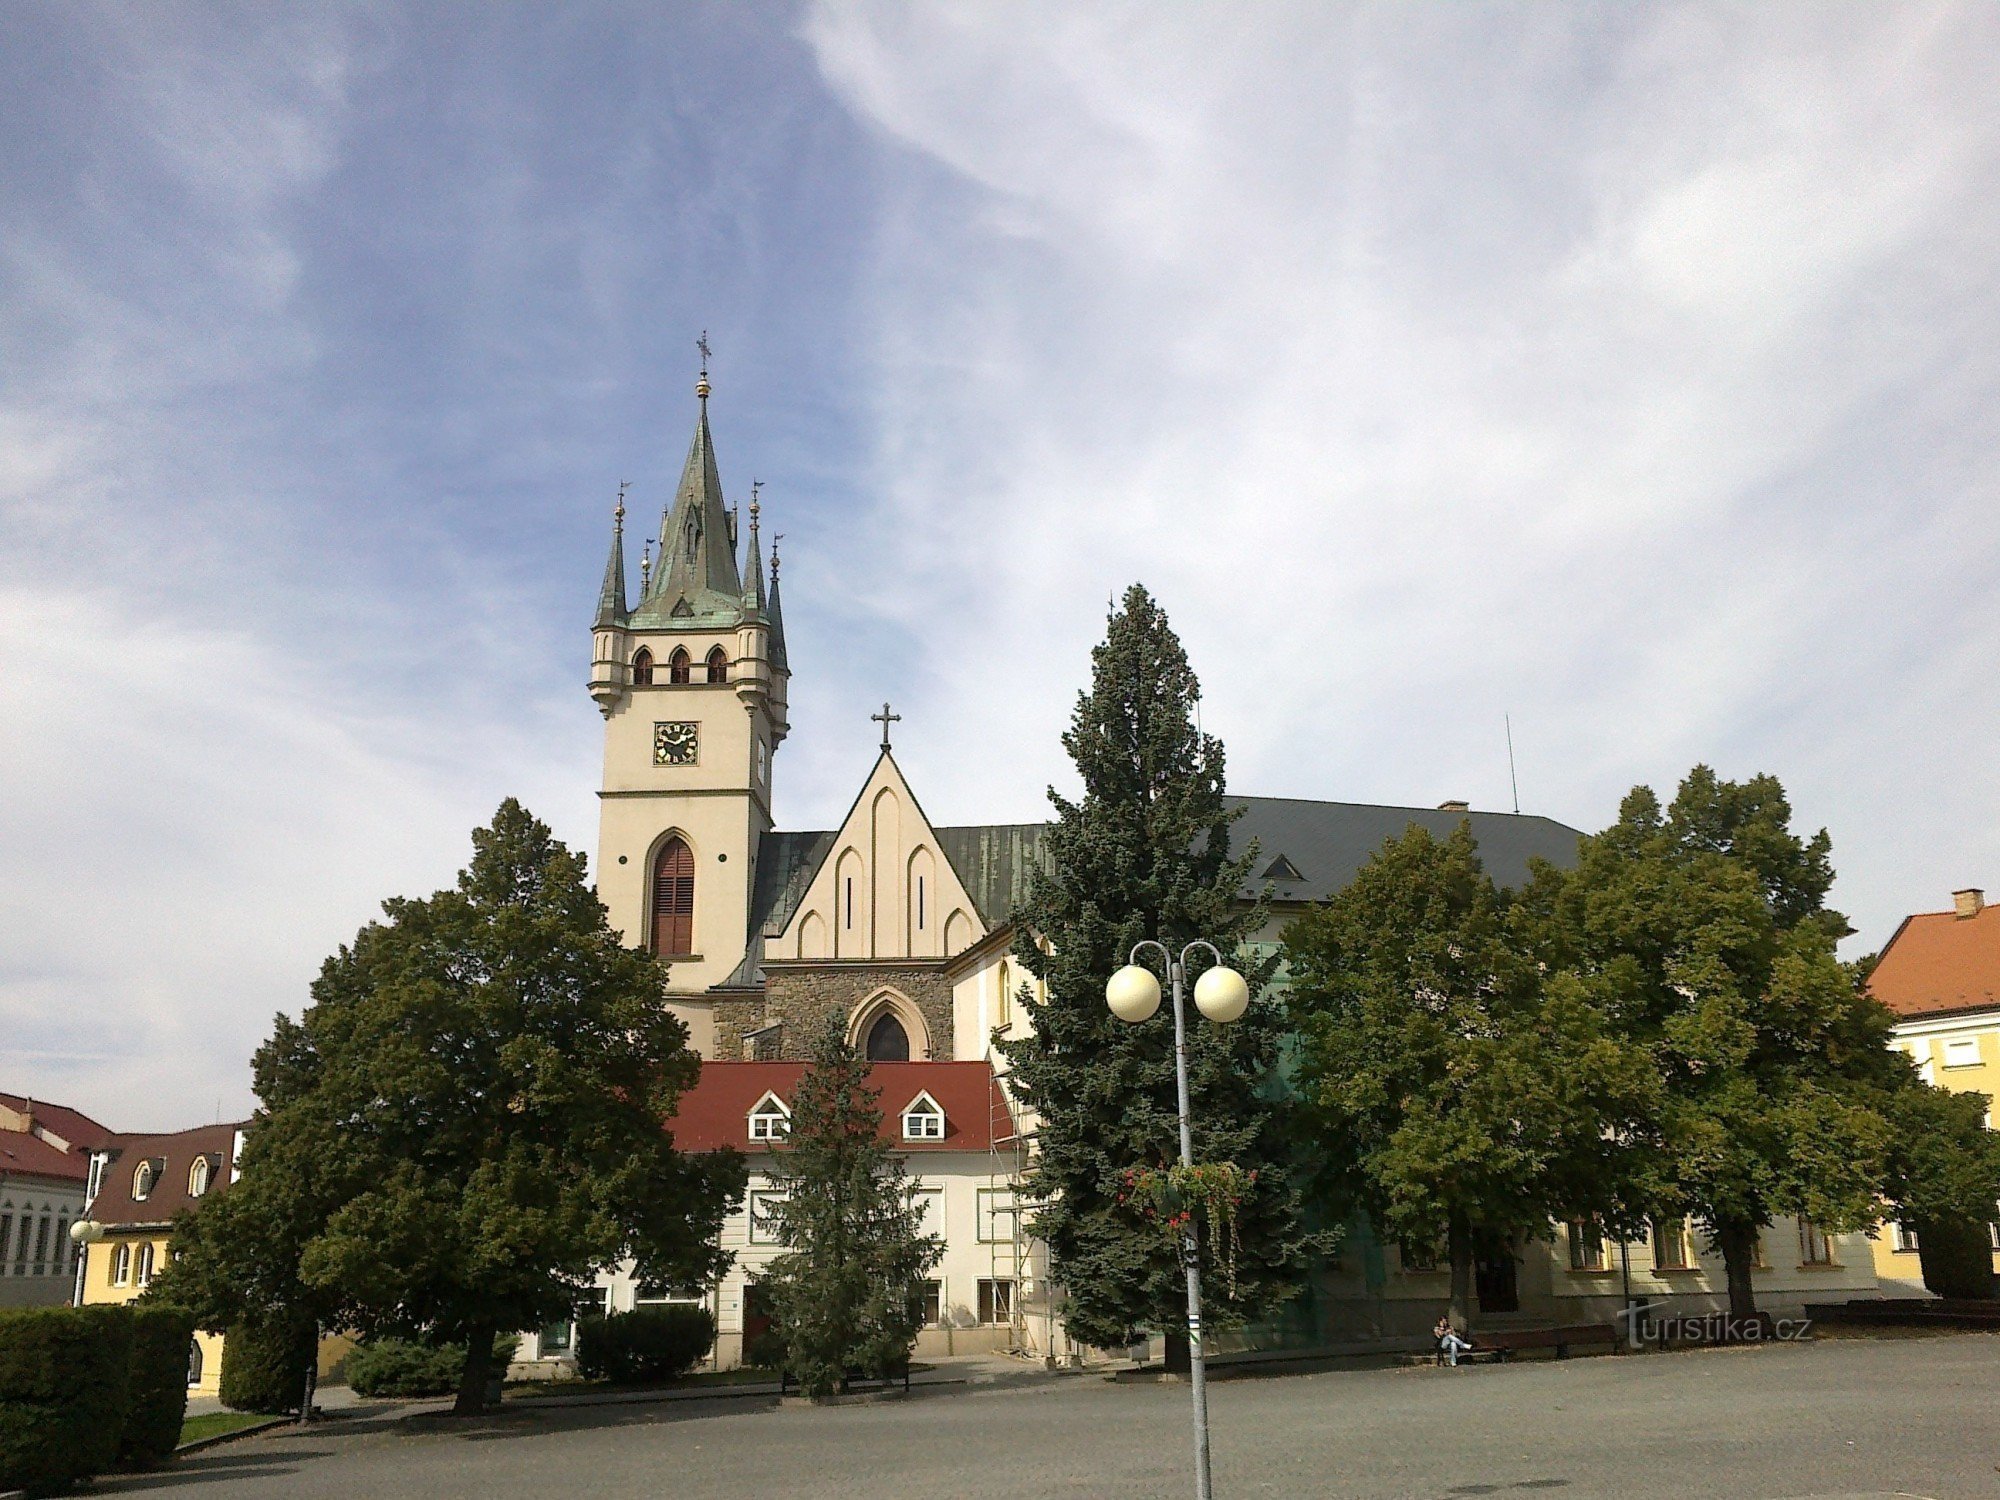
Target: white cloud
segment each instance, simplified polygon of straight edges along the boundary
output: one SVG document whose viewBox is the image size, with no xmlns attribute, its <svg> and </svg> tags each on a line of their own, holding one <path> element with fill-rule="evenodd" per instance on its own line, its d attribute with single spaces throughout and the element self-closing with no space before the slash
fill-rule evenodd
<svg viewBox="0 0 2000 1500">
<path fill-rule="evenodd" d="M 882 514 L 841 570 L 882 581 L 879 610 L 930 641 L 933 792 L 965 817 L 1026 814 L 1108 589 L 1142 577 L 1164 597 L 1195 657 L 1240 790 L 1421 803 L 1456 795 L 1507 805 L 1502 711 L 1513 712 L 1527 805 L 1595 828 L 1636 780 L 1667 786 L 1695 760 L 1786 777 L 1805 823 L 1833 827 L 1845 899 L 1877 944 L 1899 916 L 2000 865 L 1994 790 L 1934 763 L 1937 745 L 1976 744 L 2000 718 L 1990 597 L 2000 570 L 1995 461 L 1978 413 L 1993 395 L 2000 324 L 1991 290 L 2000 165 L 1990 94 L 2000 23 L 1981 8 L 1550 11 L 1270 8 L 1255 11 L 824 5 L 804 27 L 830 85 L 907 155 L 880 247 L 872 312 Z"/>
</svg>

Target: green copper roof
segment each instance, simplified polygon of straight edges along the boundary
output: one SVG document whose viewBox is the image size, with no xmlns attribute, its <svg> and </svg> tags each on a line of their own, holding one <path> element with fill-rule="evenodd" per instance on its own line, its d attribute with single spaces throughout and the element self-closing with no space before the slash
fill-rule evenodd
<svg viewBox="0 0 2000 1500">
<path fill-rule="evenodd" d="M 694 436 L 674 500 L 662 519 L 660 538 L 661 555 L 648 592 L 632 612 L 630 625 L 645 629 L 708 629 L 734 627 L 743 610 L 743 589 L 735 555 L 733 531 L 725 505 L 710 432 L 704 394 Z"/>
</svg>

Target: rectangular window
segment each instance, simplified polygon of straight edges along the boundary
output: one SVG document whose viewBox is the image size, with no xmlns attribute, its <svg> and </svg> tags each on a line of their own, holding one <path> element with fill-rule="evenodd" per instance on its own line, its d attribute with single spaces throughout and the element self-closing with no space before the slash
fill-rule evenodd
<svg viewBox="0 0 2000 1500">
<path fill-rule="evenodd" d="M 922 1234 L 933 1234 L 942 1236 L 944 1232 L 944 1194 L 942 1188 L 922 1188 L 914 1196 L 913 1202 L 917 1212 L 917 1233 Z"/>
<path fill-rule="evenodd" d="M 917 878 L 917 925 L 920 930 L 926 926 L 925 912 L 925 877 L 920 874 Z"/>
<path fill-rule="evenodd" d="M 1897 1252 L 1906 1253 L 1914 1253 L 1919 1251 L 1918 1233 L 1909 1225 L 1899 1221 L 1894 1225 L 1894 1247 Z"/>
<path fill-rule="evenodd" d="M 1944 1065 L 1947 1069 L 1979 1066 L 1981 1060 L 1979 1038 L 1971 1037 L 1949 1039 L 1945 1042 L 1944 1055 Z"/>
<path fill-rule="evenodd" d="M 924 1280 L 920 1285 L 918 1300 L 921 1323 L 925 1326 L 937 1326 L 941 1321 L 941 1283 L 936 1280 Z"/>
<path fill-rule="evenodd" d="M 983 1243 L 1012 1242 L 1017 1237 L 1017 1210 L 1014 1190 L 1010 1188 L 982 1188 L 977 1190 L 978 1240 Z"/>
<path fill-rule="evenodd" d="M 1802 1216 L 1798 1220 L 1798 1235 L 1801 1264 L 1811 1266 L 1833 1265 L 1830 1241 L 1825 1233 L 1809 1219 Z"/>
<path fill-rule="evenodd" d="M 10 1241 L 12 1236 L 13 1214 L 0 1214 L 0 1263 L 4 1263 L 10 1248 Z M 0 1275 L 4 1273 L 4 1264 L 0 1264 Z"/>
<path fill-rule="evenodd" d="M 544 1357 L 569 1353 L 573 1345 L 575 1325 L 573 1320 L 565 1319 L 545 1325 L 540 1332 L 540 1353 Z"/>
<path fill-rule="evenodd" d="M 1015 1283 L 1012 1278 L 981 1278 L 978 1282 L 978 1319 L 981 1324 L 994 1324 L 1012 1321 Z"/>
<path fill-rule="evenodd" d="M 1694 1267 L 1688 1221 L 1684 1218 L 1671 1219 L 1659 1218 L 1653 1220 L 1651 1226 L 1655 1270 L 1688 1270 Z"/>
<path fill-rule="evenodd" d="M 1604 1240 L 1600 1227 L 1594 1223 L 1573 1220 L 1569 1226 L 1570 1269 L 1574 1272 L 1602 1272 L 1608 1268 Z"/>
<path fill-rule="evenodd" d="M 784 1193 L 768 1190 L 753 1190 L 748 1195 L 749 1230 L 748 1239 L 750 1244 L 771 1245 L 782 1243 L 779 1226 L 774 1212 L 776 1205 L 784 1201 Z"/>
<path fill-rule="evenodd" d="M 71 1247 L 69 1236 L 69 1221 L 66 1216 L 57 1220 L 54 1245 L 55 1269 L 60 1272 L 68 1268 L 69 1254 Z"/>
<path fill-rule="evenodd" d="M 850 929 L 853 927 L 854 903 L 853 894 L 853 877 L 845 877 L 845 926 Z"/>
<path fill-rule="evenodd" d="M 782 1109 L 773 1104 L 761 1107 L 749 1117 L 749 1136 L 752 1141 L 774 1141 L 788 1139 L 790 1120 Z"/>
<path fill-rule="evenodd" d="M 904 1139 L 912 1141 L 943 1141 L 945 1134 L 945 1118 L 941 1109 L 927 1101 L 919 1101 L 904 1113 L 902 1120 Z"/>
<path fill-rule="evenodd" d="M 707 1292 L 703 1287 L 655 1282 L 642 1282 L 635 1290 L 635 1304 L 663 1305 L 676 1305 L 705 1306 L 709 1303 Z"/>
</svg>

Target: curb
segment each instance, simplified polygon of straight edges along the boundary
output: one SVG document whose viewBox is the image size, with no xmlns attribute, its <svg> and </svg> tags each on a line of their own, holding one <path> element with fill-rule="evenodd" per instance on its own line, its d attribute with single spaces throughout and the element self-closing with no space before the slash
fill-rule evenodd
<svg viewBox="0 0 2000 1500">
<path fill-rule="evenodd" d="M 173 1453 L 175 1458 L 204 1451 L 210 1448 L 263 1433 L 280 1426 L 296 1425 L 294 1419 L 288 1416 L 277 1416 L 264 1421 L 193 1441 L 176 1447 Z"/>
<path fill-rule="evenodd" d="M 573 1410 L 604 1406 L 622 1406 L 712 1400 L 740 1400 L 763 1399 L 788 1403 L 802 1400 L 809 1406 L 812 1400 L 781 1393 L 775 1384 L 761 1384 L 753 1386 L 724 1386 L 694 1390 L 639 1391 L 591 1396 L 526 1396 L 504 1401 L 495 1411 Z M 970 1384 L 963 1376 L 936 1380 L 913 1380 L 911 1393 L 927 1388 Z M 899 1388 L 892 1393 L 880 1392 L 847 1393 L 851 1396 L 877 1396 L 893 1393 L 900 1400 L 904 1393 Z"/>
</svg>

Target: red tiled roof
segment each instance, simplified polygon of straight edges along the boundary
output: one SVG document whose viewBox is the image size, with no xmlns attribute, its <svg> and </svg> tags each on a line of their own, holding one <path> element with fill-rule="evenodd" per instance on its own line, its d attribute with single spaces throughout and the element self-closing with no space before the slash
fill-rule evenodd
<svg viewBox="0 0 2000 1500">
<path fill-rule="evenodd" d="M 0 1131 L 0 1176 L 31 1175 L 80 1183 L 87 1181 L 90 1154 L 87 1150 L 63 1151 L 39 1137 L 22 1131 Z"/>
<path fill-rule="evenodd" d="M 1883 952 L 1867 983 L 1872 994 L 1898 1014 L 1907 1017 L 2000 1006 L 2000 906 L 1987 906 L 1970 917 L 1960 917 L 1955 911 L 1914 915 L 1906 919 Z"/>
<path fill-rule="evenodd" d="M 1002 1145 L 1009 1144 L 1016 1130 L 1004 1094 L 989 1064 L 982 1062 L 885 1062 L 871 1065 L 870 1074 L 883 1120 L 880 1136 L 907 1151 L 987 1151 L 997 1135 Z M 748 1152 L 767 1149 L 767 1143 L 749 1141 L 748 1114 L 768 1091 L 788 1104 L 808 1065 L 801 1062 L 750 1062 L 704 1061 L 697 1085 L 682 1097 L 671 1125 L 677 1147 L 690 1151 L 711 1150 L 727 1146 Z M 947 1131 L 942 1141 L 906 1142 L 901 1139 L 901 1114 L 924 1091 L 945 1111 Z"/>
<path fill-rule="evenodd" d="M 105 1144 L 115 1133 L 91 1118 L 73 1109 L 34 1098 L 32 1112 L 34 1120 L 88 1155 L 90 1150 Z M 0 1105 L 15 1111 L 25 1111 L 30 1101 L 26 1097 L 0 1092 Z"/>
<path fill-rule="evenodd" d="M 115 1137 L 113 1144 L 116 1155 L 104 1173 L 99 1193 L 90 1208 L 90 1219 L 107 1225 L 164 1223 L 195 1201 L 188 1193 L 189 1172 L 197 1156 L 218 1156 L 209 1191 L 228 1184 L 233 1158 L 235 1135 L 248 1125 L 248 1121 L 206 1126 L 165 1135 Z M 143 1201 L 132 1197 L 134 1174 L 141 1160 L 162 1161 L 154 1187 Z"/>
</svg>

